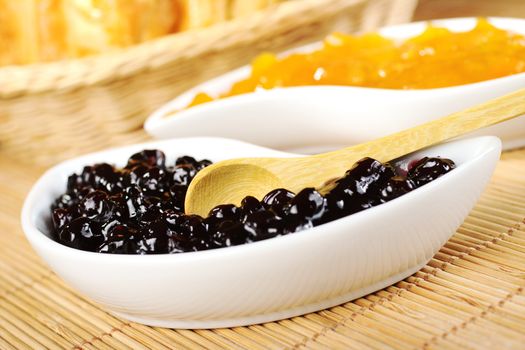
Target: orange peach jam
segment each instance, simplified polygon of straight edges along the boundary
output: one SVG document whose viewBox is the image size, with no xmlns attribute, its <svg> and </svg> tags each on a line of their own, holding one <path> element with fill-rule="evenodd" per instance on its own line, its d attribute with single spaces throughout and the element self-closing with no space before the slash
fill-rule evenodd
<svg viewBox="0 0 525 350">
<path fill-rule="evenodd" d="M 335 33 L 326 38 L 321 49 L 307 54 L 295 54 L 279 59 L 273 54 L 263 53 L 252 62 L 252 74 L 246 79 L 235 83 L 230 91 L 220 97 L 226 97 L 263 89 L 308 85 L 344 85 L 396 89 L 427 89 L 466 84 L 514 74 L 525 71 L 525 37 L 520 35 L 496 28 L 484 19 L 480 19 L 472 30 L 464 32 L 452 32 L 447 29 L 429 25 L 424 32 L 403 42 L 392 40 L 375 33 L 358 36 Z M 207 102 L 213 100 L 210 96 L 200 92 L 189 106 Z"/>
</svg>

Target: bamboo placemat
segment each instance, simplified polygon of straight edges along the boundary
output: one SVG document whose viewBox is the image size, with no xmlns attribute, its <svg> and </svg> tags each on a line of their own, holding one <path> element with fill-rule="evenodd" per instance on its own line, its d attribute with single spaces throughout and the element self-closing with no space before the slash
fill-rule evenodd
<svg viewBox="0 0 525 350">
<path fill-rule="evenodd" d="M 352 302 L 320 312 L 273 323 L 240 328 L 190 331 L 156 328 L 128 322 L 111 316 L 90 301 L 79 296 L 46 267 L 31 249 L 23 236 L 19 224 L 20 207 L 27 190 L 43 169 L 14 162 L 4 156 L 0 158 L 0 349 L 28 348 L 123 349 L 223 348 L 234 349 L 352 349 L 383 348 L 406 349 L 418 348 L 433 349 L 525 348 L 525 149 L 504 154 L 491 183 L 470 215 L 452 238 L 422 270 L 395 285 Z"/>
</svg>

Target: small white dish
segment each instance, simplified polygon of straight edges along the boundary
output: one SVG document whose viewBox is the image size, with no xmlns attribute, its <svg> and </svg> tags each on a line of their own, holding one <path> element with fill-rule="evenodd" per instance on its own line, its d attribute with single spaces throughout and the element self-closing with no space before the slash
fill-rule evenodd
<svg viewBox="0 0 525 350">
<path fill-rule="evenodd" d="M 251 67 L 245 66 L 195 87 L 176 98 L 153 113 L 147 120 L 144 126 L 147 132 L 157 138 L 200 136 L 215 136 L 233 138 L 272 148 L 294 152 L 307 153 L 320 152 L 339 148 L 377 138 L 438 118 L 525 87 L 525 73 L 500 78 L 466 85 L 422 90 L 397 90 L 339 86 L 310 86 L 285 88 L 246 94 L 227 98 L 184 109 L 198 92 L 204 91 L 215 97 L 229 90 L 233 83 L 248 76 Z M 518 118 L 484 130 L 473 135 L 495 135 L 501 138 L 505 149 L 525 146 L 525 115 Z M 384 28 L 378 32 L 387 37 L 401 40 L 418 34 L 424 30 L 428 22 L 417 22 Z M 477 18 L 460 18 L 431 21 L 436 25 L 455 31 L 463 31 L 473 28 Z M 499 18 L 490 18 L 490 22 L 497 27 L 525 34 L 525 19 Z M 291 50 L 287 53 L 310 51 L 321 44 L 317 43 Z"/>
<path fill-rule="evenodd" d="M 172 163 L 177 156 L 187 154 L 216 161 L 234 157 L 257 156 L 293 156 L 288 154 L 232 140 L 213 138 L 194 138 L 151 142 L 95 153 L 64 162 L 48 170 L 36 183 L 26 198 L 21 217 L 23 230 L 32 246 L 57 274 L 78 291 L 114 314 L 133 321 L 155 326 L 179 328 L 209 328 L 238 326 L 272 321 L 308 313 L 343 303 L 383 288 L 412 274 L 426 264 L 454 232 L 468 214 L 491 176 L 500 155 L 501 143 L 496 137 L 480 137 L 439 145 L 406 157 L 405 162 L 425 155 L 449 157 L 456 162 L 457 168 L 439 179 L 390 202 L 338 220 L 298 233 L 245 245 L 199 252 L 148 256 L 103 254 L 76 250 L 57 243 L 49 237 L 47 225 L 52 201 L 65 190 L 67 177 L 74 172 L 80 172 L 85 165 L 101 162 L 108 162 L 122 166 L 130 155 L 145 148 L 162 149 Z"/>
</svg>

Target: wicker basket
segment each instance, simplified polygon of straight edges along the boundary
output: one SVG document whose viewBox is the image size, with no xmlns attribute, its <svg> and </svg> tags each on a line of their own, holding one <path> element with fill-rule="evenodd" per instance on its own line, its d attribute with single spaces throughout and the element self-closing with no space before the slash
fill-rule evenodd
<svg viewBox="0 0 525 350">
<path fill-rule="evenodd" d="M 292 0 L 253 15 L 203 29 L 168 36 L 114 53 L 82 59 L 26 66 L 15 66 L 0 68 L 0 151 L 16 158 L 44 165 L 49 165 L 77 154 L 145 138 L 142 128 L 143 121 L 151 111 L 193 85 L 246 63 L 262 50 L 278 51 L 319 39 L 335 30 L 353 32 L 373 29 L 379 26 L 409 21 L 418 0 Z"/>
</svg>

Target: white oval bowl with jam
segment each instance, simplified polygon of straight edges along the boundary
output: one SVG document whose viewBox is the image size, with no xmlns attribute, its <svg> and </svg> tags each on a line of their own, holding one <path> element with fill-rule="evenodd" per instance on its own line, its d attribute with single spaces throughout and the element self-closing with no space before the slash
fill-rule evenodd
<svg viewBox="0 0 525 350">
<path fill-rule="evenodd" d="M 259 91 L 213 101 L 185 109 L 198 92 L 205 92 L 215 97 L 228 91 L 235 82 L 247 77 L 252 69 L 247 65 L 192 88 L 152 113 L 144 125 L 147 132 L 157 138 L 200 136 L 228 137 L 284 151 L 303 153 L 314 153 L 337 149 L 384 136 L 452 113 L 525 87 L 525 73 L 517 74 L 481 82 L 450 87 L 418 90 L 401 90 L 340 86 L 305 86 Z M 504 149 L 525 146 L 525 116 L 512 120 L 477 132 L 472 135 L 495 135 L 502 139 Z M 417 35 L 425 29 L 427 22 L 418 22 L 383 28 L 378 32 L 387 37 L 401 40 Z M 435 25 L 455 31 L 465 31 L 474 27 L 477 18 L 459 18 L 432 21 Z M 489 18 L 490 22 L 497 27 L 525 35 L 525 19 L 501 18 Z M 288 51 L 288 53 L 307 52 L 319 47 L 320 42 Z"/>
</svg>

